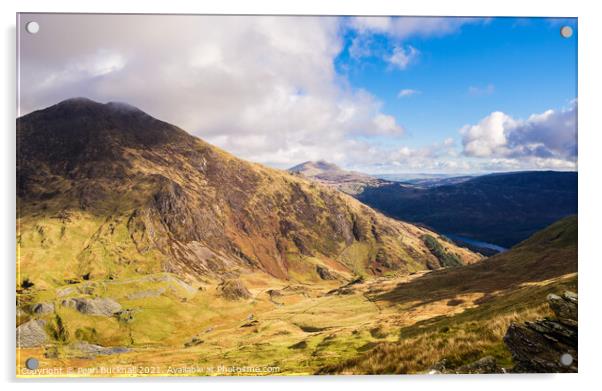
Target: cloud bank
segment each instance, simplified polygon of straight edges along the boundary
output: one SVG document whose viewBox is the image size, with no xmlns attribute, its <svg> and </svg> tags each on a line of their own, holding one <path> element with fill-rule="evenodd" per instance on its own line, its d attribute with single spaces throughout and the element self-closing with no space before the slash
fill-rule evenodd
<svg viewBox="0 0 602 391">
<path fill-rule="evenodd" d="M 577 154 L 577 102 L 575 101 L 567 109 L 555 110 L 551 109 L 539 114 L 534 114 L 525 120 L 515 119 L 502 112 L 493 112 L 474 125 L 466 125 L 460 131 L 462 135 L 463 152 L 467 157 L 502 159 L 512 162 L 514 160 L 530 161 L 537 167 L 547 166 L 553 168 L 576 168 Z"/>
<path fill-rule="evenodd" d="M 466 24 L 483 22 L 476 18 L 368 18 L 235 16 L 31 14 L 42 27 L 43 34 L 22 35 L 20 46 L 19 85 L 21 115 L 71 97 L 84 96 L 101 102 L 120 101 L 134 105 L 154 116 L 177 125 L 198 136 L 243 158 L 285 169 L 306 160 L 325 159 L 349 168 L 370 172 L 510 170 L 553 167 L 570 169 L 576 167 L 576 105 L 566 110 L 550 110 L 519 121 L 504 113 L 492 113 L 480 122 L 460 129 L 461 145 L 451 138 L 414 148 L 401 146 L 407 133 L 400 119 L 382 109 L 385 104 L 368 90 L 353 87 L 335 68 L 336 59 L 346 47 L 353 59 L 377 55 L 390 65 L 388 71 L 402 72 L 410 66 L 419 66 L 420 50 L 406 41 L 414 37 L 437 37 L 458 32 Z M 389 46 L 380 49 L 374 45 L 376 35 L 386 36 Z M 397 97 L 408 97 L 421 92 L 413 89 L 401 89 Z M 344 42 L 346 33 L 352 34 L 352 42 Z"/>
<path fill-rule="evenodd" d="M 84 96 L 101 101 L 117 100 L 128 102 L 162 119 L 175 124 L 244 158 L 283 167 L 310 159 L 335 157 L 342 160 L 351 138 L 366 135 L 402 134 L 403 128 L 394 117 L 381 111 L 382 102 L 365 90 L 353 88 L 334 70 L 334 59 L 342 49 L 340 19 L 325 17 L 284 17 L 156 16 L 36 15 L 36 19 L 43 27 L 45 34 L 25 35 L 21 50 L 21 112 L 26 113 L 74 96 Z M 399 67 L 405 61 L 398 55 Z"/>
</svg>

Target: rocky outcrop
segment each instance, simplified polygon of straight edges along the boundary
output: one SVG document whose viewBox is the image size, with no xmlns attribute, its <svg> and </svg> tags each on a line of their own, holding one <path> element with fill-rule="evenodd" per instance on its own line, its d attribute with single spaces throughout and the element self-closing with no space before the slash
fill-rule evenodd
<svg viewBox="0 0 602 391">
<path fill-rule="evenodd" d="M 218 287 L 221 296 L 229 300 L 247 299 L 251 297 L 251 293 L 246 287 L 240 280 L 233 279 L 223 281 Z"/>
<path fill-rule="evenodd" d="M 335 280 L 337 279 L 336 275 L 331 272 L 328 268 L 319 265 L 317 266 L 316 267 L 316 271 L 319 276 L 322 280 Z"/>
<path fill-rule="evenodd" d="M 129 348 L 117 346 L 106 347 L 85 342 L 76 342 L 75 344 L 69 345 L 67 349 L 67 353 L 71 356 L 87 359 L 91 359 L 97 356 L 102 356 L 120 354 L 129 352 L 131 350 Z"/>
<path fill-rule="evenodd" d="M 71 298 L 62 301 L 60 305 L 72 308 L 83 314 L 89 315 L 106 316 L 112 316 L 120 311 L 121 311 L 121 305 L 112 299 L 108 298 Z"/>
<path fill-rule="evenodd" d="M 16 335 L 17 347 L 24 348 L 29 348 L 41 346 L 48 340 L 48 337 L 45 329 L 46 323 L 44 320 L 31 320 L 17 327 L 16 331 Z"/>
<path fill-rule="evenodd" d="M 37 303 L 39 304 L 35 304 L 32 308 L 32 313 L 38 315 L 44 315 L 49 313 L 53 313 L 55 309 L 54 304 L 50 303 Z"/>
<path fill-rule="evenodd" d="M 504 338 L 505 343 L 511 352 L 515 366 L 511 371 L 521 373 L 543 373 L 578 372 L 577 352 L 578 340 L 577 315 L 578 310 L 577 303 L 577 294 L 570 292 L 566 292 L 561 296 L 549 294 L 547 300 L 556 318 L 547 318 L 522 324 L 511 323 Z"/>
<path fill-rule="evenodd" d="M 431 374 L 495 374 L 504 373 L 503 369 L 499 367 L 495 358 L 491 356 L 486 356 L 474 362 L 452 369 L 449 368 L 450 364 L 446 358 L 434 365 L 428 373 Z"/>
</svg>

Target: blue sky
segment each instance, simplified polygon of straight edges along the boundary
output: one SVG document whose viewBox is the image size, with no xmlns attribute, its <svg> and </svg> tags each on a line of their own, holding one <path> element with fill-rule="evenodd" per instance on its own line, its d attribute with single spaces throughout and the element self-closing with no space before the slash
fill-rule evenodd
<svg viewBox="0 0 602 391">
<path fill-rule="evenodd" d="M 535 113 L 542 113 L 547 110 L 568 108 L 577 97 L 577 19 L 519 18 L 487 18 L 464 23 L 456 30 L 442 36 L 411 36 L 400 40 L 385 31 L 372 33 L 370 39 L 376 53 L 358 57 L 353 55 L 353 42 L 363 34 L 352 28 L 343 32 L 344 48 L 335 60 L 336 69 L 355 87 L 368 90 L 383 102 L 382 110 L 396 118 L 406 131 L 397 137 L 372 138 L 371 142 L 391 146 L 419 148 L 448 139 L 459 139 L 458 130 L 467 124 L 475 123 L 492 112 L 500 111 L 514 118 L 525 119 Z M 402 68 L 392 66 L 385 56 L 379 56 L 378 52 L 388 53 L 398 45 L 414 48 L 418 55 Z M 572 26 L 574 33 L 573 37 L 564 40 L 559 33 L 561 26 Z"/>
<path fill-rule="evenodd" d="M 79 95 L 102 102 L 124 101 L 191 133 L 241 158 L 283 169 L 311 160 L 327 160 L 346 168 L 372 173 L 440 173 L 455 174 L 526 170 L 577 170 L 577 23 L 576 19 L 510 18 L 379 17 L 317 17 L 158 15 L 26 14 L 20 19 L 20 30 L 31 19 L 41 24 L 40 34 L 20 34 L 20 112 L 24 114 Z M 575 35 L 567 39 L 560 37 L 561 26 L 572 26 Z"/>
<path fill-rule="evenodd" d="M 560 26 L 569 25 L 577 32 L 575 19 L 544 19 L 492 18 L 475 23 L 465 24 L 457 31 L 442 37 L 415 37 L 404 40 L 402 44 L 414 46 L 420 53 L 414 62 L 403 69 L 393 67 L 383 58 L 374 56 L 358 59 L 353 59 L 348 50 L 359 33 L 349 29 L 344 35 L 344 49 L 336 59 L 337 72 L 345 75 L 353 86 L 368 90 L 383 101 L 383 110 L 395 116 L 408 131 L 402 138 L 388 138 L 386 142 L 418 147 L 445 138 L 458 136 L 458 129 L 495 111 L 502 111 L 516 118 L 526 118 L 532 114 L 567 106 L 577 97 L 577 45 L 576 34 L 570 39 L 563 39 L 559 33 Z M 375 34 L 376 44 L 388 48 L 395 46 L 397 40 L 384 34 Z M 419 91 L 411 96 L 399 97 L 399 92 L 404 89 Z"/>
</svg>

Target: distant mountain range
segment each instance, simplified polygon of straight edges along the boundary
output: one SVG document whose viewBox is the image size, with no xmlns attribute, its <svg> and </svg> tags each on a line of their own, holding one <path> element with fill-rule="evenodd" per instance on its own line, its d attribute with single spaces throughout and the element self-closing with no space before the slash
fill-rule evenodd
<svg viewBox="0 0 602 391">
<path fill-rule="evenodd" d="M 402 176 L 387 175 L 388 180 L 382 179 L 374 185 L 369 180 L 364 180 L 360 191 L 348 192 L 364 203 L 379 210 L 389 216 L 399 219 L 425 225 L 440 232 L 449 234 L 463 244 L 472 247 L 471 242 L 476 240 L 508 248 L 527 238 L 535 232 L 566 216 L 577 213 L 577 172 L 532 171 L 528 172 L 498 173 L 479 176 L 465 176 L 453 177 L 430 175 L 413 178 L 406 178 L 401 182 L 392 181 L 391 178 L 402 179 Z M 312 177 L 345 191 L 345 187 L 333 183 L 337 178 L 345 178 L 345 171 L 336 167 L 336 175 L 328 175 L 328 163 L 322 163 L 323 171 L 319 174 L 321 178 L 328 177 L 330 181 L 323 181 L 310 171 L 305 176 Z M 362 178 L 356 172 L 352 176 Z"/>
</svg>

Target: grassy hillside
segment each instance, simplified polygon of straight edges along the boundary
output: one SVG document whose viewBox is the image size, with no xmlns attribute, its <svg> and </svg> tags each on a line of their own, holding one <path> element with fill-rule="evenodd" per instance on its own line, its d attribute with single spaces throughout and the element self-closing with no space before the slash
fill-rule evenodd
<svg viewBox="0 0 602 391">
<path fill-rule="evenodd" d="M 85 99 L 73 99 L 18 119 L 18 223 L 19 280 L 28 279 L 39 287 L 57 286 L 67 280 L 90 279 L 118 279 L 141 273 L 172 272 L 186 279 L 217 278 L 258 270 L 281 279 L 310 282 L 320 278 L 316 271 L 319 266 L 343 280 L 359 275 L 405 274 L 441 265 L 419 238 L 431 231 L 387 218 L 344 194 L 293 175 L 241 160 L 139 110 L 122 104 L 101 104 Z M 468 263 L 478 260 L 478 255 L 449 243 L 450 249 Z"/>
<path fill-rule="evenodd" d="M 254 365 L 279 368 L 278 374 L 310 373 L 356 355 L 377 341 L 396 338 L 395 330 L 378 326 L 395 312 L 381 311 L 368 297 L 366 292 L 384 283 L 399 282 L 449 265 L 444 260 L 456 259 L 463 264 L 476 263 L 483 258 L 427 229 L 388 218 L 341 192 L 288 173 L 243 161 L 139 110 L 122 104 L 102 104 L 77 98 L 28 115 L 17 121 L 18 158 L 17 283 L 18 368 L 23 368 L 25 357 L 42 357 L 41 366 L 93 368 L 102 365 L 162 366 L 161 373 L 170 375 L 169 366 Z"/>
<path fill-rule="evenodd" d="M 260 372 L 250 374 L 377 373 L 413 373 L 425 371 L 445 359 L 449 368 L 456 368 L 488 355 L 494 356 L 502 366 L 512 366 L 510 355 L 501 341 L 509 322 L 535 319 L 550 314 L 544 299 L 548 293 L 577 288 L 577 220 L 573 216 L 555 224 L 508 252 L 476 264 L 432 271 L 425 271 L 405 276 L 359 279 L 348 285 L 332 280 L 309 284 L 290 283 L 259 272 L 242 275 L 239 280 L 251 293 L 235 299 L 227 298 L 216 284 L 210 282 L 188 285 L 174 275 L 161 273 L 113 281 L 84 281 L 55 289 L 22 291 L 19 295 L 22 323 L 32 318 L 47 320 L 51 329 L 56 329 L 56 315 L 62 319 L 67 338 L 51 340 L 47 347 L 19 349 L 17 359 L 20 366 L 24 357 L 44 357 L 43 367 L 66 366 L 87 368 L 103 365 L 132 365 L 155 368 L 156 374 L 175 375 L 170 369 L 186 366 L 195 369 L 183 375 L 237 374 L 236 370 L 246 366 L 258 367 Z M 119 315 L 108 317 L 86 315 L 60 305 L 61 300 L 82 295 L 115 298 L 124 308 Z M 121 346 L 131 350 L 122 354 L 89 356 L 74 344 L 81 340 L 104 346 Z M 30 307 L 39 302 L 55 303 L 55 311 L 47 314 L 31 314 Z"/>
<path fill-rule="evenodd" d="M 320 369 L 320 373 L 409 373 L 426 371 L 444 359 L 448 368 L 457 368 L 486 356 L 494 356 L 502 366 L 512 367 L 511 357 L 502 340 L 508 326 L 512 322 L 537 319 L 551 314 L 545 300 L 548 293 L 560 293 L 567 289 L 577 291 L 577 218 L 572 216 L 562 220 L 539 232 L 507 252 L 473 265 L 431 272 L 411 281 L 402 283 L 390 290 L 375 293 L 370 299 L 382 307 L 392 307 L 402 311 L 428 311 L 416 323 L 400 328 L 397 341 L 378 343 L 369 351 L 352 359 Z M 441 308 L 465 307 L 461 312 L 443 315 Z"/>
</svg>

